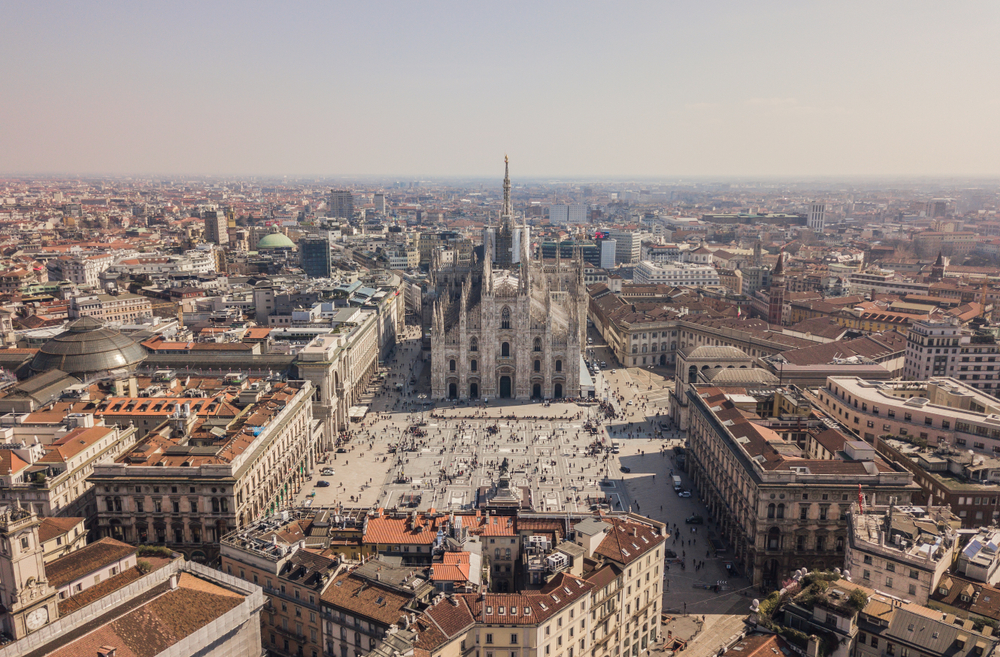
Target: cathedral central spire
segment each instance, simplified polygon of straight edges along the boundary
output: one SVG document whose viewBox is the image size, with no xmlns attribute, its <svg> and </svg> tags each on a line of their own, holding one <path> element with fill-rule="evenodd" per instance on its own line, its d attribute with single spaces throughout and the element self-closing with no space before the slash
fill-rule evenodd
<svg viewBox="0 0 1000 657">
<path fill-rule="evenodd" d="M 509 223 L 513 215 L 510 197 L 509 159 L 505 153 L 505 175 L 503 183 L 503 202 L 501 212 L 501 223 Z"/>
</svg>

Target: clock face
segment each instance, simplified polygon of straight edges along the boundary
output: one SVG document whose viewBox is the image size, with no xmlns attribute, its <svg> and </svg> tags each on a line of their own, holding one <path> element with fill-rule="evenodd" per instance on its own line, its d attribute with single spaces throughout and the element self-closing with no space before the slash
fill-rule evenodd
<svg viewBox="0 0 1000 657">
<path fill-rule="evenodd" d="M 29 613 L 26 618 L 26 624 L 29 630 L 36 630 L 45 625 L 48 620 L 48 610 L 44 607 L 36 609 Z"/>
</svg>

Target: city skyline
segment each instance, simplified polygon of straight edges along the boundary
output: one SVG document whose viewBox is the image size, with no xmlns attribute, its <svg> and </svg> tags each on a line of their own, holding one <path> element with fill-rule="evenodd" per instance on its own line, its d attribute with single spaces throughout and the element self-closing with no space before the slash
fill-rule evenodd
<svg viewBox="0 0 1000 657">
<path fill-rule="evenodd" d="M 460 4 L 363 6 L 299 5 L 294 13 L 277 6 L 171 4 L 169 8 L 108 3 L 83 8 L 72 4 L 13 6 L 0 30 L 0 50 L 10 67 L 0 174 L 128 175 L 493 177 L 499 153 L 515 153 L 519 179 L 568 178 L 992 177 L 1000 173 L 991 149 L 1000 139 L 995 117 L 1000 97 L 987 82 L 996 78 L 1000 47 L 991 37 L 1000 9 L 988 2 L 948 6 L 926 3 L 808 5 L 768 2 L 701 5 L 528 4 L 471 6 Z"/>
</svg>

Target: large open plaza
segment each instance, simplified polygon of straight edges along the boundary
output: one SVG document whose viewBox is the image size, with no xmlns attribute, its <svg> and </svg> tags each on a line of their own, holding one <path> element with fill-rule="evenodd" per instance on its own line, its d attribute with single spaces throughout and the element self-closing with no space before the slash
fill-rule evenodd
<svg viewBox="0 0 1000 657">
<path fill-rule="evenodd" d="M 695 641 L 706 651 L 741 627 L 731 619 L 741 619 L 753 596 L 746 581 L 727 570 L 726 548 L 715 540 L 713 522 L 696 496 L 680 497 L 673 489 L 671 475 L 681 476 L 683 486 L 690 488 L 687 478 L 676 464 L 674 448 L 684 443 L 684 435 L 671 429 L 668 415 L 671 368 L 619 368 L 596 334 L 587 358 L 608 362 L 596 378 L 597 402 L 608 400 L 615 416 L 608 416 L 598 403 L 542 402 L 491 399 L 488 404 L 430 402 L 428 361 L 415 331 L 402 340 L 381 381 L 374 384 L 365 400 L 369 413 L 342 438 L 341 451 L 328 454 L 324 467 L 334 468 L 334 476 L 316 475 L 298 494 L 298 501 L 321 506 L 335 505 L 394 508 L 401 510 L 453 510 L 474 508 L 479 493 L 493 489 L 501 477 L 502 465 L 513 494 L 526 497 L 533 510 L 548 512 L 587 512 L 604 503 L 607 510 L 630 510 L 666 523 L 670 534 L 667 545 L 677 556 L 666 561 L 664 572 L 664 610 L 668 613 L 706 616 L 705 626 Z M 691 516 L 701 516 L 705 524 L 686 524 Z M 606 449 L 618 442 L 618 454 Z M 711 588 L 721 582 L 719 592 Z"/>
</svg>

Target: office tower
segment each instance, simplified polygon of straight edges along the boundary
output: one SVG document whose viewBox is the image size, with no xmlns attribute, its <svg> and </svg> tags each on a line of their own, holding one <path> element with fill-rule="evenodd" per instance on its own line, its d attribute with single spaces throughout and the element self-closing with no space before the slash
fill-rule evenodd
<svg viewBox="0 0 1000 657">
<path fill-rule="evenodd" d="M 808 220 L 808 228 L 816 232 L 823 232 L 825 227 L 825 211 L 826 207 L 824 203 L 814 203 L 810 205 Z"/>
<path fill-rule="evenodd" d="M 314 236 L 301 239 L 299 243 L 301 264 L 307 276 L 314 278 L 327 278 L 331 277 L 332 268 L 330 246 L 327 237 Z"/>
<path fill-rule="evenodd" d="M 375 212 L 381 214 L 385 214 L 386 210 L 385 193 L 375 193 L 373 196 L 373 201 Z"/>
<path fill-rule="evenodd" d="M 600 264 L 601 268 L 608 270 L 615 268 L 617 243 L 616 240 L 608 239 L 601 240 Z"/>
<path fill-rule="evenodd" d="M 223 213 L 214 210 L 204 212 L 205 230 L 205 239 L 210 242 L 223 247 L 228 246 L 229 241 L 227 216 Z"/>
<path fill-rule="evenodd" d="M 549 219 L 551 224 L 556 225 L 577 224 L 586 223 L 587 217 L 587 206 L 582 204 L 575 204 L 571 205 L 559 204 L 550 206 L 549 213 Z"/>
<path fill-rule="evenodd" d="M 353 195 L 349 190 L 331 190 L 330 194 L 329 209 L 328 217 L 339 218 L 352 219 L 354 210 Z"/>
<path fill-rule="evenodd" d="M 641 242 L 642 236 L 640 232 L 636 230 L 620 229 L 612 229 L 608 231 L 608 238 L 616 241 L 616 260 L 617 264 L 627 264 L 639 262 L 641 254 Z"/>
</svg>

